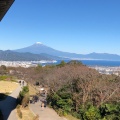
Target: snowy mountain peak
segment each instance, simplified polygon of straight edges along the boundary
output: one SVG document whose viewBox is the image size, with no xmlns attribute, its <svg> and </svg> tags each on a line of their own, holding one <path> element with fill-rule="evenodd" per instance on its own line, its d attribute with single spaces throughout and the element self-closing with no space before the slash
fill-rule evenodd
<svg viewBox="0 0 120 120">
<path fill-rule="evenodd" d="M 43 43 L 40 42 L 36 42 L 35 44 L 39 45 Z"/>
</svg>

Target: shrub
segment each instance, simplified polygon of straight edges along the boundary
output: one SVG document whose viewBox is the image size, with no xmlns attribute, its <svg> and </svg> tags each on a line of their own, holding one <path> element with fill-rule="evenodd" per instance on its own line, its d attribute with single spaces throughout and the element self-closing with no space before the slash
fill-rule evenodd
<svg viewBox="0 0 120 120">
<path fill-rule="evenodd" d="M 81 119 L 81 115 L 79 113 L 75 112 L 73 112 L 72 115 L 73 116 L 79 119 L 80 117 Z"/>
<path fill-rule="evenodd" d="M 16 108 L 19 109 L 20 107 L 19 103 Z"/>
<path fill-rule="evenodd" d="M 17 113 L 20 118 L 22 118 L 22 113 L 20 109 L 21 108 L 17 108 Z"/>
<path fill-rule="evenodd" d="M 28 86 L 24 86 L 22 90 L 22 92 L 21 90 L 17 99 L 17 104 L 23 105 L 21 106 L 24 107 L 24 108 L 28 106 L 29 102 L 29 92 L 28 94 L 29 90 Z"/>
<path fill-rule="evenodd" d="M 0 80 L 6 80 L 8 77 L 9 76 L 3 75 L 1 77 L 0 75 Z"/>
<path fill-rule="evenodd" d="M 56 66 L 60 67 L 63 67 L 67 64 L 63 61 L 61 61 L 61 63 Z"/>
<path fill-rule="evenodd" d="M 88 110 L 84 113 L 84 119 L 87 120 L 99 120 L 100 119 L 100 115 L 99 111 L 96 107 L 92 106 L 90 106 Z"/>
<path fill-rule="evenodd" d="M 57 114 L 58 112 L 59 116 L 63 116 L 64 114 L 64 113 L 63 109 L 60 109 L 60 107 L 57 111 Z"/>
<path fill-rule="evenodd" d="M 115 120 L 119 120 L 120 118 L 120 107 L 119 103 L 116 103 L 112 104 L 105 104 L 100 107 L 100 112 L 102 117 L 107 118 L 105 119 Z M 105 116 L 106 117 L 104 117 L 104 116 Z"/>
<path fill-rule="evenodd" d="M 27 107 L 29 103 L 29 96 L 30 95 L 26 94 L 23 99 L 22 102 L 22 107 Z"/>
</svg>

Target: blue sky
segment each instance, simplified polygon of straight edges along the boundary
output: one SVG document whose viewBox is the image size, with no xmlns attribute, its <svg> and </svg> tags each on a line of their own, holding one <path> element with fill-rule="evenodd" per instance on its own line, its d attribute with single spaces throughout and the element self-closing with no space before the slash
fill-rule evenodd
<svg viewBox="0 0 120 120">
<path fill-rule="evenodd" d="M 22 48 L 33 44 L 36 42 L 41 42 L 46 45 L 55 49 L 68 52 L 85 54 L 94 52 L 101 53 L 107 53 L 120 54 L 120 0 L 16 0 L 12 6 L 3 19 L 0 23 L 0 49 L 2 50 Z"/>
</svg>

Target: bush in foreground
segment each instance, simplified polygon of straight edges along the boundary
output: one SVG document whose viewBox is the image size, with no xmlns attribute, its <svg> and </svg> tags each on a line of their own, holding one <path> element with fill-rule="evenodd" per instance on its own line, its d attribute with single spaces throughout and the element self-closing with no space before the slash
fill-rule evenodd
<svg viewBox="0 0 120 120">
<path fill-rule="evenodd" d="M 21 105 L 23 106 L 21 107 L 25 107 L 28 106 L 29 102 L 29 92 L 28 94 L 29 90 L 28 86 L 24 86 L 22 90 L 22 92 L 21 90 L 17 99 L 17 103 Z"/>
<path fill-rule="evenodd" d="M 17 108 L 17 113 L 20 119 L 21 118 L 22 120 L 22 113 L 20 109 L 20 105 L 18 105 Z"/>
</svg>

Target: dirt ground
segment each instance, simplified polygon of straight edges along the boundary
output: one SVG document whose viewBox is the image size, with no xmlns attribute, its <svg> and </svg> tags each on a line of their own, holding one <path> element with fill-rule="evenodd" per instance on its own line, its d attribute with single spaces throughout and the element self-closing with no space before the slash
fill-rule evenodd
<svg viewBox="0 0 120 120">
<path fill-rule="evenodd" d="M 17 88 L 19 84 L 15 82 L 10 82 L 12 81 L 8 82 L 10 81 L 0 81 L 0 93 L 13 93 L 11 92 Z"/>
</svg>

